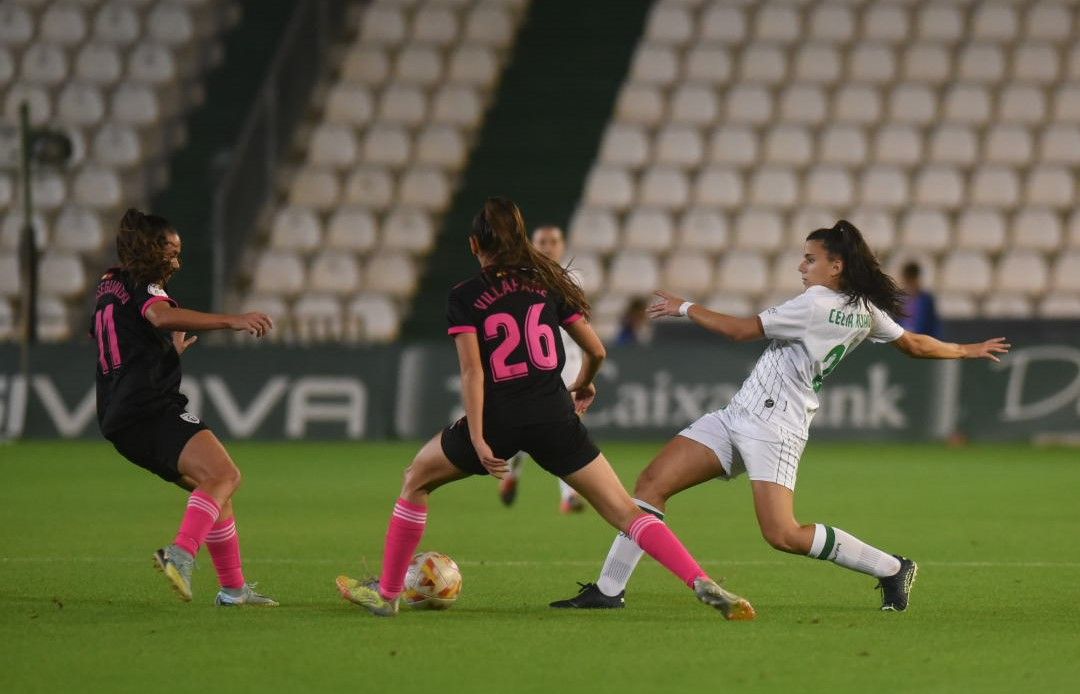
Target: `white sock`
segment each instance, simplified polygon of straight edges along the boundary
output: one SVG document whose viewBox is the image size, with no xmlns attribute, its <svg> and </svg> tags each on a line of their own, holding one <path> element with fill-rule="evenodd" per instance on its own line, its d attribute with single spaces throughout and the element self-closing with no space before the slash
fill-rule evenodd
<svg viewBox="0 0 1080 694">
<path fill-rule="evenodd" d="M 616 596 L 624 591 L 633 572 L 644 554 L 643 550 L 625 534 L 620 532 L 616 537 L 605 560 L 597 585 L 600 591 L 605 595 L 612 597 Z M 663 520 L 664 516 L 663 512 L 651 505 L 638 499 L 633 500 L 643 510 L 654 515 Z"/>
<path fill-rule="evenodd" d="M 572 497 L 577 495 L 577 492 L 568 484 L 563 479 L 558 479 L 561 500 L 566 501 Z"/>
<path fill-rule="evenodd" d="M 509 471 L 506 476 L 515 479 L 520 478 L 521 470 L 525 461 L 525 453 L 519 452 L 508 460 L 509 467 Z"/>
<path fill-rule="evenodd" d="M 808 556 L 824 560 L 828 560 L 843 567 L 881 578 L 895 575 L 900 569 L 900 562 L 896 557 L 865 543 L 843 530 L 816 523 L 812 545 Z"/>
</svg>

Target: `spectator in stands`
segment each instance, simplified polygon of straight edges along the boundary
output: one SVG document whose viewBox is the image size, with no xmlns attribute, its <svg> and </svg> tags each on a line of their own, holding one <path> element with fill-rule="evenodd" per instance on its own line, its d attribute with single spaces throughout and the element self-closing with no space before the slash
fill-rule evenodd
<svg viewBox="0 0 1080 694">
<path fill-rule="evenodd" d="M 651 338 L 651 331 L 647 315 L 647 300 L 642 297 L 637 297 L 631 300 L 620 320 L 620 329 L 615 341 L 617 345 L 643 344 L 649 342 Z"/>
<path fill-rule="evenodd" d="M 921 286 L 921 266 L 916 262 L 910 261 L 903 266 L 901 272 L 901 284 L 906 296 L 903 308 L 904 316 L 900 317 L 899 323 L 902 327 L 911 332 L 926 334 L 939 339 L 941 335 L 940 324 L 933 295 Z"/>
</svg>

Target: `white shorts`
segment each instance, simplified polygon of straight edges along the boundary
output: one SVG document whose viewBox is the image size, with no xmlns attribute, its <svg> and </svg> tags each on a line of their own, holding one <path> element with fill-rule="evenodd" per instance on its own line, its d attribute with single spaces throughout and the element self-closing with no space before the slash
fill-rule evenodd
<svg viewBox="0 0 1080 694">
<path fill-rule="evenodd" d="M 773 482 L 794 490 L 799 462 L 806 443 L 806 439 L 767 425 L 739 406 L 730 406 L 724 409 L 708 413 L 682 430 L 679 435 L 701 443 L 711 449 L 717 456 L 724 470 L 726 479 L 732 479 L 745 472 L 751 480 Z"/>
</svg>

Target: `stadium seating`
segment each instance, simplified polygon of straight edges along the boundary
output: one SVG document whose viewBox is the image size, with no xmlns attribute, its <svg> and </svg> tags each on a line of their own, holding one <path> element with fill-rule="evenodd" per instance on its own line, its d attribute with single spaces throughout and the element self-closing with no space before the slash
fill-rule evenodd
<svg viewBox="0 0 1080 694">
<path fill-rule="evenodd" d="M 249 277 L 237 288 L 231 303 L 236 308 L 267 306 L 279 317 L 271 339 L 309 341 L 384 342 L 395 338 L 416 287 L 424 258 L 434 246 L 439 223 L 456 189 L 468 152 L 509 53 L 517 25 L 524 15 L 525 3 L 514 0 L 374 0 L 360 11 L 358 29 L 344 48 L 340 68 L 327 75 L 312 116 L 298 131 L 296 170 L 281 197 L 273 201 Z M 630 196 L 619 180 L 611 181 L 597 174 L 594 193 L 604 202 Z M 655 186 L 658 197 L 671 196 L 663 179 Z M 632 126 L 608 135 L 616 140 L 632 135 Z M 673 156 L 686 156 L 677 137 L 671 144 Z M 619 166 L 632 165 L 623 152 Z"/>
<path fill-rule="evenodd" d="M 83 333 L 86 289 L 106 260 L 106 242 L 124 206 L 143 205 L 167 180 L 166 160 L 173 145 L 181 141 L 182 118 L 195 104 L 202 72 L 213 66 L 221 34 L 238 15 L 235 0 L 92 0 L 40 2 L 32 0 L 8 0 L 0 5 L 0 170 L 0 216 L 3 220 L 0 259 L 16 247 L 23 214 L 8 171 L 16 165 L 18 150 L 11 145 L 22 101 L 29 101 L 32 122 L 62 129 L 71 139 L 75 150 L 67 171 L 40 171 L 35 177 L 35 229 L 42 254 L 39 335 L 48 341 Z M 14 335 L 19 299 L 5 286 L 2 292 L 8 298 L 0 302 L 0 340 Z M 17 285 L 19 273 L 8 275 Z"/>
<path fill-rule="evenodd" d="M 808 232 L 844 216 L 857 224 L 892 272 L 908 259 L 923 261 L 927 283 L 941 291 L 941 312 L 948 317 L 1080 316 L 1073 249 L 1080 248 L 1080 215 L 1069 216 L 1076 201 L 1075 171 L 1080 162 L 1080 50 L 1071 45 L 1078 17 L 1075 5 L 1059 0 L 1002 3 L 959 0 L 938 2 L 727 2 L 719 0 L 657 0 L 627 73 L 604 141 L 569 228 L 572 253 L 586 253 L 606 270 L 606 283 L 594 297 L 615 316 L 636 292 L 621 276 L 630 248 L 644 274 L 655 266 L 664 284 L 727 309 L 758 310 L 771 300 L 800 291 L 794 253 Z M 709 287 L 708 274 L 686 263 L 686 249 L 715 265 Z M 654 238 L 642 227 L 643 214 L 654 226 Z M 675 241 L 663 246 L 673 223 Z"/>
</svg>

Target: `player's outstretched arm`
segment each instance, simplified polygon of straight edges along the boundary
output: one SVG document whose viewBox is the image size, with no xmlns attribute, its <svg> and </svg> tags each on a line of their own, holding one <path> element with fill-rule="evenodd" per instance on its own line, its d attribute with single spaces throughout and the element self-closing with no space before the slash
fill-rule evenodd
<svg viewBox="0 0 1080 694">
<path fill-rule="evenodd" d="M 756 340 L 764 337 L 764 330 L 759 317 L 740 318 L 712 311 L 698 304 L 691 304 L 685 314 L 694 322 L 704 328 L 738 342 Z M 657 290 L 655 294 L 657 299 L 647 310 L 649 316 L 654 319 L 667 316 L 678 317 L 684 315 L 681 311 L 683 304 L 687 303 L 685 299 L 664 290 Z"/>
<path fill-rule="evenodd" d="M 910 357 L 926 359 L 988 359 L 999 363 L 998 354 L 1007 354 L 1012 345 L 1003 337 L 993 338 L 984 342 L 963 344 L 943 342 L 928 335 L 905 331 L 901 337 L 892 343 L 899 350 Z"/>
<path fill-rule="evenodd" d="M 246 332 L 257 337 L 261 337 L 274 327 L 272 321 L 265 313 L 253 312 L 238 315 L 228 314 L 214 314 L 174 307 L 165 302 L 152 303 L 146 310 L 145 316 L 156 328 L 181 332 L 227 329 Z"/>
<path fill-rule="evenodd" d="M 575 408 L 578 414 L 584 414 L 595 399 L 596 391 L 593 381 L 602 362 L 606 357 L 606 350 L 602 342 L 587 320 L 578 320 L 564 327 L 567 332 L 583 352 L 582 365 L 574 382 L 568 389 L 573 397 Z"/>
</svg>

